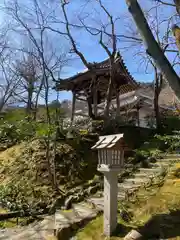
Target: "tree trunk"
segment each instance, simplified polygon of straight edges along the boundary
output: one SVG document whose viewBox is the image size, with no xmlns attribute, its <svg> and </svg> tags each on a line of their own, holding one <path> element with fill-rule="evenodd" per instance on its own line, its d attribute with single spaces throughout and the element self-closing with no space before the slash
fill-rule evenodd
<svg viewBox="0 0 180 240">
<path fill-rule="evenodd" d="M 168 82 L 170 86 L 175 93 L 178 98 L 180 99 L 180 79 L 173 68 L 161 49 L 154 37 L 146 20 L 140 6 L 137 1 L 138 0 L 126 0 L 126 2 L 128 6 L 129 12 L 130 12 L 132 16 L 141 35 L 144 42 L 147 47 L 147 52 L 154 60 L 157 66 L 160 70 L 161 72 Z"/>
<path fill-rule="evenodd" d="M 42 78 L 41 83 L 37 92 L 36 97 L 34 108 L 33 116 L 33 120 L 36 121 L 37 119 L 38 104 L 40 94 L 42 90 L 44 83 L 43 79 Z"/>
<path fill-rule="evenodd" d="M 95 119 L 95 117 L 93 113 L 92 104 L 92 99 L 88 94 L 87 98 L 88 110 L 88 115 L 91 119 Z"/>
<path fill-rule="evenodd" d="M 112 59 L 111 57 L 110 62 L 110 76 L 107 92 L 106 101 L 105 105 L 104 114 L 105 118 L 108 119 L 109 115 L 110 106 L 112 98 L 112 94 L 114 85 L 114 58 Z"/>
<path fill-rule="evenodd" d="M 34 89 L 34 84 L 32 80 L 31 79 L 27 81 L 28 85 L 27 89 L 28 93 L 28 97 L 27 108 L 26 108 L 28 120 L 31 120 L 32 108 L 32 101 Z"/>
<path fill-rule="evenodd" d="M 105 106 L 104 115 L 106 119 L 109 117 L 110 104 L 111 104 L 112 97 L 113 85 L 112 76 L 110 76 L 108 90 L 107 89 L 107 94 Z"/>
<path fill-rule="evenodd" d="M 180 14 L 180 0 L 174 0 L 174 4 L 175 3 L 178 14 Z"/>
</svg>

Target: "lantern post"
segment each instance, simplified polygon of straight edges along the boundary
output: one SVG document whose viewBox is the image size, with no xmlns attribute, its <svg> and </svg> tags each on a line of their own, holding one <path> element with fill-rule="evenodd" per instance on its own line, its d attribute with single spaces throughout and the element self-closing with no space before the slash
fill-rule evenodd
<svg viewBox="0 0 180 240">
<path fill-rule="evenodd" d="M 98 171 L 99 171 L 104 174 L 104 234 L 107 236 L 111 236 L 114 231 L 116 230 L 117 224 L 117 219 L 118 203 L 117 199 L 118 193 L 118 174 L 122 169 L 124 165 L 124 154 L 125 146 L 126 146 L 124 141 L 123 134 L 115 134 L 117 135 L 112 135 L 102 136 L 100 137 L 98 142 L 92 147 L 92 149 L 96 149 L 98 152 Z"/>
</svg>

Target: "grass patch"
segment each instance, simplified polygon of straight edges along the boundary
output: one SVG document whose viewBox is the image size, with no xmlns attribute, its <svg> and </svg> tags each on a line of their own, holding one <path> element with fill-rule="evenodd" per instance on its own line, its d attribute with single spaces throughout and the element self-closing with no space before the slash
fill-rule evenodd
<svg viewBox="0 0 180 240">
<path fill-rule="evenodd" d="M 14 218 L 3 221 L 0 221 L 0 229 L 10 228 L 14 228 L 18 226 L 27 225 L 27 223 L 30 219 L 31 218 L 22 217 L 20 219 L 19 217 L 17 221 L 17 218 Z"/>
<path fill-rule="evenodd" d="M 171 169 L 169 174 L 165 177 L 164 182 L 160 182 L 152 185 L 145 189 L 140 189 L 137 193 L 137 195 L 128 202 L 126 202 L 126 206 L 129 211 L 133 212 L 133 216 L 134 216 L 130 222 L 117 230 L 116 236 L 113 236 L 110 240 L 123 239 L 127 232 L 132 228 L 137 229 L 145 236 L 145 239 L 154 238 L 159 238 L 176 240 L 180 239 L 180 178 L 176 176 L 175 172 L 180 170 L 180 164 L 174 164 L 173 168 Z M 84 229 L 80 230 L 77 234 L 77 240 L 103 240 L 107 239 L 103 234 L 103 217 L 101 216 L 96 219 L 88 224 Z M 131 225 L 131 228 L 127 227 Z"/>
</svg>

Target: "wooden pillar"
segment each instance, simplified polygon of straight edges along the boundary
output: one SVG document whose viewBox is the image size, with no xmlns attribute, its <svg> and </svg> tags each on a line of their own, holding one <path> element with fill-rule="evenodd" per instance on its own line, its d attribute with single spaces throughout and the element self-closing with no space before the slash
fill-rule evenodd
<svg viewBox="0 0 180 240">
<path fill-rule="evenodd" d="M 140 119 L 139 112 L 140 108 L 141 107 L 137 106 L 137 123 L 139 128 L 140 124 Z"/>
<path fill-rule="evenodd" d="M 98 105 L 97 100 L 97 89 L 98 88 L 94 87 L 93 92 L 93 96 L 94 110 L 94 115 L 96 118 L 98 114 L 97 103 Z"/>
<path fill-rule="evenodd" d="M 88 108 L 88 114 L 90 118 L 94 119 L 94 116 L 92 106 L 92 100 L 91 91 L 85 91 L 86 95 L 86 97 Z"/>
<path fill-rule="evenodd" d="M 94 110 L 93 108 L 94 112 L 94 116 L 97 117 L 98 110 L 97 109 L 98 100 L 97 97 L 97 88 L 96 77 L 97 76 L 93 75 L 92 80 L 93 85 L 92 89 L 93 93 L 93 102 Z"/>
<path fill-rule="evenodd" d="M 116 115 L 117 117 L 120 116 L 120 95 L 119 97 L 120 94 L 120 90 L 119 92 L 117 88 L 116 90 Z"/>
<path fill-rule="evenodd" d="M 76 98 L 76 93 L 74 92 L 72 92 L 73 96 L 72 97 L 72 107 L 71 120 L 71 126 L 73 124 L 75 112 L 75 108 Z"/>
</svg>

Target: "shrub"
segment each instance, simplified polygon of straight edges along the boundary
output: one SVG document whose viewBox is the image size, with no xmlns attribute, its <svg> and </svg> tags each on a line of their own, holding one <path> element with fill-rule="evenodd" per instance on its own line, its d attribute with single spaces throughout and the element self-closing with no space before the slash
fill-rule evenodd
<svg viewBox="0 0 180 240">
<path fill-rule="evenodd" d="M 135 150 L 135 158 L 137 163 L 145 160 L 150 156 L 150 152 L 149 151 L 139 150 Z"/>
<path fill-rule="evenodd" d="M 172 134 L 174 130 L 175 131 L 180 130 L 180 118 L 179 114 L 175 113 L 177 112 L 168 111 L 169 110 L 162 112 L 161 115 L 161 122 L 162 130 L 161 128 L 162 133 L 167 134 Z"/>
<path fill-rule="evenodd" d="M 164 144 L 164 148 L 169 151 L 179 150 L 180 148 L 180 136 L 179 132 L 175 132 L 175 134 L 173 135 L 156 135 L 156 138 L 160 140 L 162 143 L 163 146 Z"/>
<path fill-rule="evenodd" d="M 15 125 L 7 123 L 8 122 L 4 122 L 4 123 L 5 124 L 1 125 L 0 130 L 0 141 L 3 142 L 7 142 L 11 141 L 12 142 L 16 142 L 17 138 L 17 127 Z"/>
<path fill-rule="evenodd" d="M 16 123 L 12 124 L 8 122 L 4 122 L 4 123 L 0 125 L 0 141 L 3 142 L 9 142 L 14 143 L 29 139 L 30 138 L 31 138 L 35 135 L 36 129 L 36 123 L 32 122 L 29 122 L 25 120 L 20 120 L 22 121 L 17 121 Z"/>
<path fill-rule="evenodd" d="M 160 158 L 160 157 L 162 153 L 162 151 L 158 149 L 152 149 L 154 150 L 150 150 L 150 153 L 151 157 L 156 158 Z"/>
</svg>

